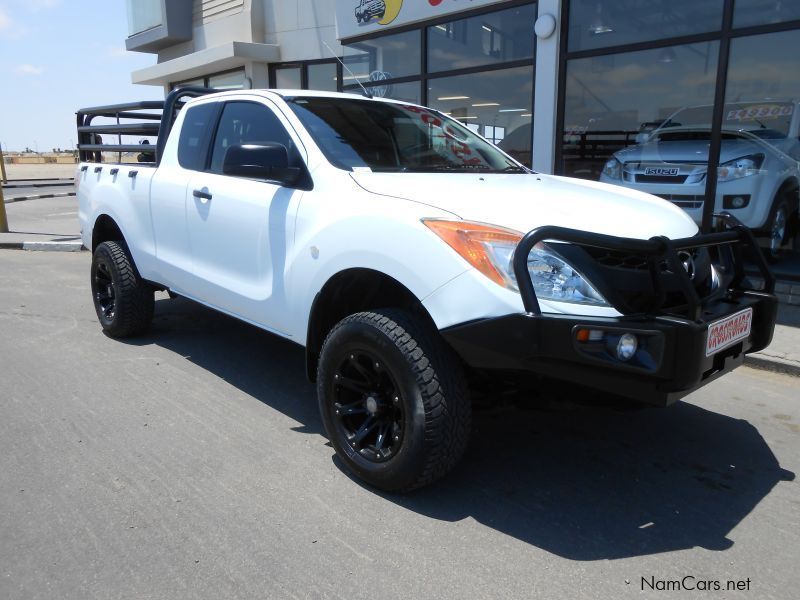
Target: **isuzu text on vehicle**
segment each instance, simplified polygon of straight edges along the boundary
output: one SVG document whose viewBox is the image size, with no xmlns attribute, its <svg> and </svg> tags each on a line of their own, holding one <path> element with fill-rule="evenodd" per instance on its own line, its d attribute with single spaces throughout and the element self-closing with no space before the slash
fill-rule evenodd
<svg viewBox="0 0 800 600">
<path fill-rule="evenodd" d="M 762 349 L 771 341 L 776 309 L 772 277 L 748 230 L 724 214 L 715 233 L 700 234 L 691 217 L 671 203 L 631 189 L 534 173 L 459 123 L 436 111 L 402 102 L 307 91 L 234 91 L 219 93 L 190 88 L 173 91 L 165 100 L 83 109 L 78 114 L 81 162 L 77 176 L 83 243 L 92 250 L 91 290 L 102 329 L 115 338 L 139 334 L 149 326 L 154 308 L 154 290 L 169 290 L 306 346 L 307 375 L 316 382 L 321 416 L 331 443 L 347 467 L 366 482 L 385 490 L 409 490 L 432 482 L 450 470 L 463 454 L 470 432 L 470 382 L 515 379 L 535 385 L 543 377 L 572 381 L 648 404 L 667 405 L 741 364 L 746 353 Z M 766 287 L 760 292 L 745 287 L 741 255 L 744 247 L 753 248 Z M 103 144 L 102 135 L 157 136 L 157 144 Z M 109 151 L 138 154 L 139 164 L 103 163 Z"/>
</svg>

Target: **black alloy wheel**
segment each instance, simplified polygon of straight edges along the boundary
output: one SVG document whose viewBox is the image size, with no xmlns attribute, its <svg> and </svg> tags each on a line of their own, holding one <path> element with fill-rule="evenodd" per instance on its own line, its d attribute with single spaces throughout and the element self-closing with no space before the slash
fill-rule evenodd
<svg viewBox="0 0 800 600">
<path fill-rule="evenodd" d="M 405 415 L 400 391 L 391 374 L 374 354 L 364 348 L 352 352 L 341 361 L 333 376 L 334 384 L 332 398 L 336 424 L 339 433 L 356 452 L 369 461 L 380 462 L 388 460 L 397 453 L 402 444 Z"/>
<path fill-rule="evenodd" d="M 113 337 L 128 337 L 144 332 L 149 326 L 152 320 L 154 308 L 154 289 L 149 283 L 141 278 L 124 243 L 113 241 L 99 243 L 93 254 L 90 276 L 93 303 L 100 323 L 104 331 Z"/>
<path fill-rule="evenodd" d="M 112 323 L 116 312 L 116 295 L 114 281 L 108 264 L 104 262 L 99 262 L 93 274 L 93 291 L 95 304 L 97 308 L 98 316 L 102 322 Z"/>
<path fill-rule="evenodd" d="M 470 433 L 471 409 L 465 376 L 459 359 L 428 320 L 419 315 L 400 309 L 382 309 L 350 315 L 334 326 L 323 343 L 318 363 L 317 384 L 320 413 L 332 446 L 348 471 L 368 484 L 387 491 L 409 491 L 431 483 L 448 473 L 457 463 L 465 450 Z"/>
</svg>

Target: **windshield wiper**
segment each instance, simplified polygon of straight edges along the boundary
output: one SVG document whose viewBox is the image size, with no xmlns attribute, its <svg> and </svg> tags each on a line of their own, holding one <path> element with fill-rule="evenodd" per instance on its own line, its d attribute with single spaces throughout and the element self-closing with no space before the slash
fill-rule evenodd
<svg viewBox="0 0 800 600">
<path fill-rule="evenodd" d="M 485 171 L 493 170 L 489 166 L 481 164 L 447 164 L 437 168 L 447 171 L 476 170 Z"/>
</svg>

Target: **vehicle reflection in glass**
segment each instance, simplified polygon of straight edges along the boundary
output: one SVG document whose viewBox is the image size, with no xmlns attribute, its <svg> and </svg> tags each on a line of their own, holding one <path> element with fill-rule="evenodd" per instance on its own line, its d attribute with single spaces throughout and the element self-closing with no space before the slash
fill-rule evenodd
<svg viewBox="0 0 800 600">
<path fill-rule="evenodd" d="M 787 242 L 789 231 L 787 225 L 798 212 L 798 194 L 796 182 L 800 179 L 800 111 L 796 100 L 767 99 L 759 101 L 729 103 L 725 105 L 718 175 L 717 193 L 714 211 L 728 211 L 749 227 L 762 233 L 767 239 L 770 252 L 776 255 Z M 660 123 L 645 123 L 636 137 L 637 143 L 614 153 L 603 168 L 600 180 L 654 194 L 672 202 L 687 211 L 699 225 L 702 220 L 708 158 L 711 135 L 712 106 L 706 105 L 682 108 Z"/>
</svg>

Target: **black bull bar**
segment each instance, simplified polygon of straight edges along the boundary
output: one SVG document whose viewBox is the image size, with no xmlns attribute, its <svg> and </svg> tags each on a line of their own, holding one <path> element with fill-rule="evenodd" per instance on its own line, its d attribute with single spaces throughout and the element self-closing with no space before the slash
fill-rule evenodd
<svg viewBox="0 0 800 600">
<path fill-rule="evenodd" d="M 555 226 L 544 226 L 532 230 L 525 235 L 516 247 L 513 258 L 513 267 L 526 313 L 541 316 L 541 310 L 528 267 L 529 254 L 536 244 L 547 241 L 572 243 L 612 251 L 637 253 L 647 257 L 648 269 L 657 298 L 650 311 L 655 312 L 662 306 L 666 296 L 661 279 L 662 265 L 666 265 L 678 280 L 680 291 L 686 300 L 685 313 L 689 319 L 698 320 L 701 314 L 702 302 L 679 256 L 679 252 L 704 247 L 717 249 L 719 259 L 733 276 L 727 289 L 741 290 L 745 277 L 743 248 L 751 247 L 759 271 L 764 281 L 763 292 L 773 293 L 776 279 L 760 250 L 753 233 L 734 217 L 727 213 L 715 214 L 717 222 L 717 231 L 688 238 L 675 239 L 659 236 L 645 240 L 613 236 Z"/>
</svg>

